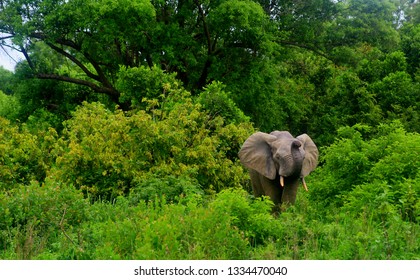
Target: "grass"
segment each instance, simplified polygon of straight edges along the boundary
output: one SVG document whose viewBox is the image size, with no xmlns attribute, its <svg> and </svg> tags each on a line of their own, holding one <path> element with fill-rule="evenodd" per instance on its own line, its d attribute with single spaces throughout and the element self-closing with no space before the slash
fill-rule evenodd
<svg viewBox="0 0 420 280">
<path fill-rule="evenodd" d="M 341 208 L 318 209 L 316 204 L 309 200 L 308 195 L 300 193 L 296 204 L 275 218 L 270 211 L 270 201 L 255 199 L 242 190 L 236 189 L 228 189 L 212 197 L 197 196 L 181 198 L 177 203 L 166 201 L 162 198 L 147 202 L 143 201 L 132 203 L 129 197 L 120 197 L 112 203 L 99 201 L 90 205 L 77 191 L 69 187 L 54 188 L 53 184 L 41 186 L 33 184 L 23 191 L 12 196 L 2 195 L 1 206 L 7 215 L 3 216 L 0 231 L 0 259 L 420 259 L 420 228 L 418 224 L 401 219 L 399 215 L 389 215 L 378 221 L 373 213 L 366 209 L 359 213 L 346 213 Z M 28 212 L 11 212 L 13 205 L 29 203 L 36 195 L 38 207 Z M 46 207 L 52 216 L 45 216 Z M 54 213 L 62 213 L 54 219 Z"/>
</svg>

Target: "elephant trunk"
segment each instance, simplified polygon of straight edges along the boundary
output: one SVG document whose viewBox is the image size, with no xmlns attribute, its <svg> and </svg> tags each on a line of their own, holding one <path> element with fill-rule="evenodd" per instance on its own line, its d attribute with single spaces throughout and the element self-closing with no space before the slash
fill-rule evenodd
<svg viewBox="0 0 420 280">
<path fill-rule="evenodd" d="M 296 199 L 297 191 L 299 184 L 300 173 L 302 168 L 303 160 L 303 156 L 299 149 L 300 144 L 292 145 L 291 154 L 290 158 L 292 163 L 292 167 L 291 170 L 295 171 L 291 174 L 288 174 L 288 176 L 284 176 L 280 173 L 280 186 L 283 187 L 282 200 L 281 198 L 282 203 L 289 204 L 294 204 Z M 306 184 L 302 177 L 302 183 L 307 191 Z"/>
</svg>

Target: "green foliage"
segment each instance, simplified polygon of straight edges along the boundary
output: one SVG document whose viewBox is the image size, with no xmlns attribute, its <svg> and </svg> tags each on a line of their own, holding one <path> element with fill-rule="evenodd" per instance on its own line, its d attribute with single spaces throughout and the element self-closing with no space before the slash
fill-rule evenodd
<svg viewBox="0 0 420 280">
<path fill-rule="evenodd" d="M 313 130 L 314 137 L 317 144 L 321 145 L 331 144 L 336 135 L 336 131 L 341 127 L 347 125 L 354 125 L 358 123 L 369 125 L 376 125 L 378 121 L 382 118 L 382 109 L 377 105 L 376 96 L 366 88 L 366 84 L 353 71 L 332 69 L 329 65 L 325 68 L 321 68 L 313 74 L 312 82 L 315 84 L 315 92 L 312 118 L 309 118 L 309 125 Z"/>
<path fill-rule="evenodd" d="M 71 238 L 66 232 L 70 232 L 89 216 L 88 210 L 89 204 L 78 191 L 71 186 L 64 186 L 59 183 L 47 179 L 46 183 L 41 185 L 37 182 L 33 182 L 25 186 L 17 187 L 8 192 L 3 192 L 0 196 L 0 207 L 2 214 L 0 220 L 0 245 L 3 250 L 0 253 L 0 258 L 5 259 L 27 259 L 36 258 L 38 259 L 49 258 L 55 259 L 60 257 L 59 251 L 65 249 L 66 246 L 79 251 L 78 244 L 81 240 L 77 240 L 77 234 L 72 234 Z M 67 239 L 67 242 L 57 243 L 60 238 Z"/>
<path fill-rule="evenodd" d="M 25 123 L 25 125 L 28 129 L 30 131 L 34 134 L 41 133 L 49 130 L 49 128 L 56 128 L 59 132 L 63 128 L 62 124 L 63 118 L 59 115 L 51 112 L 43 108 L 35 110 L 31 115 L 29 115 Z"/>
<path fill-rule="evenodd" d="M 65 130 L 54 151 L 57 157 L 57 166 L 50 174 L 61 181 L 73 184 L 94 198 L 102 197 L 109 198 L 125 194 L 133 187 L 146 187 L 145 182 L 155 185 L 160 181 L 155 178 L 169 178 L 173 177 L 189 178 L 193 185 L 199 186 L 208 191 L 212 190 L 219 191 L 227 187 L 239 187 L 246 179 L 246 174 L 238 160 L 236 154 L 244 140 L 253 132 L 249 123 L 225 124 L 221 117 L 209 117 L 199 104 L 195 104 L 187 92 L 177 88 L 172 89 L 167 85 L 168 94 L 160 100 L 147 100 L 149 109 L 134 111 L 128 114 L 118 109 L 113 112 L 98 103 L 86 103 L 74 112 L 73 118 L 65 122 Z M 179 189 L 175 183 L 173 194 L 179 195 L 175 189 Z M 163 179 L 162 188 L 166 184 Z"/>
<path fill-rule="evenodd" d="M 392 205 L 400 209 L 407 208 L 402 201 L 411 201 L 409 209 L 417 209 L 419 198 L 417 186 L 412 183 L 418 180 L 420 164 L 417 159 L 420 152 L 420 136 L 416 133 L 408 133 L 402 128 L 400 123 L 396 122 L 391 124 L 380 126 L 374 137 L 368 138 L 362 134 L 372 134 L 372 128 L 365 126 L 346 127 L 340 130 L 341 138 L 324 151 L 323 164 L 318 170 L 316 177 L 322 179 L 315 182 L 317 191 L 312 194 L 312 198 L 327 205 L 331 203 L 342 205 L 348 200 L 369 205 L 371 196 L 380 197 L 377 193 L 387 195 L 398 190 L 398 195 L 393 196 Z M 359 194 L 362 190 L 373 193 L 366 195 Z M 416 186 L 411 190 L 411 185 Z M 401 199 L 407 196 L 411 198 Z M 414 213 L 407 216 L 415 216 Z"/>
<path fill-rule="evenodd" d="M 420 66 L 420 59 L 418 55 L 420 51 L 420 24 L 419 23 L 415 24 L 407 24 L 402 28 L 401 33 L 402 38 L 401 47 L 407 59 L 408 68 L 408 72 L 412 75 L 418 74 Z M 419 10 L 420 5 L 417 5 L 417 10 Z"/>
<path fill-rule="evenodd" d="M 228 214 L 233 203 L 239 200 L 247 205 L 252 202 L 247 199 L 247 195 L 243 192 L 228 192 L 230 199 L 226 201 L 224 208 L 213 204 L 226 199 L 218 196 L 208 207 L 204 207 L 197 199 L 191 199 L 186 203 L 168 204 L 163 200 L 157 200 L 152 204 L 148 205 L 141 203 L 134 207 L 129 207 L 125 199 L 117 200 L 116 206 L 109 210 L 118 209 L 119 215 L 96 224 L 95 228 L 91 228 L 92 236 L 91 244 L 97 244 L 92 252 L 92 258 L 103 259 L 115 258 L 120 259 L 200 259 L 204 258 L 217 259 L 248 259 L 247 241 L 242 232 L 235 227 L 236 216 Z M 117 222 L 119 227 L 109 226 Z M 136 219 L 127 218 L 128 213 Z"/>
<path fill-rule="evenodd" d="M 202 105 L 203 109 L 206 110 L 210 117 L 215 118 L 218 116 L 222 117 L 226 123 L 240 123 L 249 122 L 249 117 L 245 116 L 243 112 L 238 108 L 227 92 L 224 91 L 225 86 L 219 82 L 214 82 L 205 88 L 200 94 L 198 98 L 198 102 Z"/>
<path fill-rule="evenodd" d="M 137 159 L 132 156 L 136 146 L 131 147 L 130 144 L 134 141 L 127 132 L 131 129 L 129 125 L 130 119 L 126 118 L 122 111 L 116 111 L 115 114 L 106 109 L 102 104 L 96 103 L 89 104 L 87 103 L 74 113 L 74 117 L 65 123 L 65 128 L 63 132 L 63 136 L 58 142 L 53 152 L 56 159 L 56 168 L 50 172 L 51 176 L 57 177 L 64 182 L 72 183 L 76 187 L 81 188 L 95 196 L 104 195 L 120 195 L 127 191 L 129 184 L 131 173 L 135 171 L 136 166 L 138 168 L 145 164 L 141 158 Z M 150 120 L 147 116 L 141 115 L 139 119 Z M 141 138 L 135 139 L 141 143 Z"/>
<path fill-rule="evenodd" d="M 353 45 L 362 42 L 375 46 L 383 50 L 395 50 L 399 42 L 399 36 L 393 25 L 396 8 L 394 1 L 372 1 L 350 0 L 337 2 L 337 7 L 340 12 L 336 16 L 336 20 L 331 21 L 325 35 L 328 40 L 333 42 L 335 46 L 346 45 Z"/>
<path fill-rule="evenodd" d="M 169 175 L 165 177 L 152 176 L 143 180 L 139 180 L 134 188 L 131 189 L 130 195 L 130 199 L 131 203 L 139 203 L 142 201 L 152 201 L 159 198 L 164 197 L 169 201 L 178 201 L 185 197 L 192 197 L 194 194 L 201 195 L 203 194 L 202 187 L 196 182 L 191 178 L 180 176 L 182 177 L 176 177 L 172 175 Z"/>
<path fill-rule="evenodd" d="M 13 74 L 12 72 L 7 70 L 2 66 L 0 66 L 0 92 L 3 91 L 6 95 L 10 95 L 12 94 L 14 90 L 13 91 L 14 82 L 13 78 Z"/>
<path fill-rule="evenodd" d="M 273 225 L 275 220 L 270 213 L 271 203 L 267 200 L 252 200 L 244 190 L 233 190 L 223 191 L 206 206 L 200 196 L 191 197 L 176 204 L 168 203 L 163 197 L 147 205 L 143 200 L 132 206 L 126 198 L 120 197 L 113 203 L 99 202 L 89 206 L 76 190 L 58 185 L 54 181 L 42 186 L 31 185 L 28 189 L 16 192 L 13 201 L 3 196 L 0 202 L 6 214 L 1 220 L 2 243 L 6 258 L 109 259 L 249 259 L 252 253 L 250 238 L 264 240 L 267 235 L 275 233 Z M 26 245 L 22 252 L 12 253 L 13 242 L 20 242 L 19 246 Z"/>
<path fill-rule="evenodd" d="M 259 45 L 259 41 L 264 38 L 265 25 L 268 23 L 266 15 L 260 5 L 253 1 L 245 0 L 233 0 L 231 1 L 221 1 L 221 4 L 213 11 L 209 15 L 209 27 L 225 40 L 226 45 L 230 47 L 234 45 L 241 45 L 253 49 Z"/>
<path fill-rule="evenodd" d="M 175 74 L 168 74 L 156 66 L 150 68 L 142 66 L 141 67 L 121 68 L 118 74 L 117 88 L 121 93 L 120 102 L 129 102 L 133 108 L 139 108 L 144 109 L 146 104 L 143 101 L 154 99 L 161 100 L 167 96 L 168 87 L 180 84 L 175 78 Z"/>
<path fill-rule="evenodd" d="M 267 199 L 253 199 L 245 190 L 234 189 L 224 190 L 212 197 L 198 195 L 186 196 L 175 203 L 167 201 L 164 196 L 147 203 L 141 199 L 134 202 L 131 198 L 119 197 L 111 203 L 100 201 L 91 204 L 74 188 L 61 185 L 53 181 L 47 181 L 45 185 L 32 184 L 24 188 L 16 189 L 13 193 L 0 195 L 0 206 L 5 214 L 0 220 L 0 239 L 3 250 L 0 256 L 5 259 L 190 259 L 418 259 L 420 230 L 419 225 L 401 219 L 398 212 L 391 204 L 387 193 L 381 194 L 378 187 L 366 197 L 372 204 L 364 204 L 362 210 L 354 211 L 353 207 L 362 206 L 363 200 L 350 200 L 340 212 L 331 212 L 324 216 L 318 207 L 301 194 L 296 204 L 276 218 L 271 213 L 272 202 Z M 367 194 L 360 189 L 357 194 Z"/>
<path fill-rule="evenodd" d="M 15 96 L 6 94 L 2 91 L 0 89 L 0 117 L 6 118 L 13 121 L 19 116 L 20 105 L 18 101 Z"/>
<path fill-rule="evenodd" d="M 364 52 L 364 58 L 360 59 L 360 61 L 356 69 L 359 77 L 363 80 L 369 82 L 376 82 L 393 73 L 402 72 L 407 71 L 407 61 L 406 57 L 402 51 L 391 52 L 387 54 L 382 52 L 378 49 L 369 47 L 365 45 L 359 50 Z"/>
<path fill-rule="evenodd" d="M 40 139 L 36 136 L 29 133 L 25 127 L 20 128 L 17 126 L 11 125 L 9 121 L 0 117 L 0 190 L 7 190 L 19 184 L 26 184 L 33 180 L 43 181 L 46 175 L 49 161 L 49 152 L 47 146 L 50 140 L 53 140 L 57 133 L 52 129 L 45 133 L 45 139 Z M 47 144 L 45 145 L 40 145 L 41 141 Z"/>
<path fill-rule="evenodd" d="M 392 73 L 385 77 L 380 82 L 374 83 L 371 86 L 373 92 L 375 92 L 378 98 L 378 102 L 385 112 L 389 112 L 402 113 L 406 109 L 412 106 L 416 108 L 420 102 L 419 91 L 416 87 L 411 78 L 409 74 L 405 72 L 395 72 L 397 73 Z"/>
<path fill-rule="evenodd" d="M 5 2 L 0 15 L 0 31 L 11 35 L 17 46 L 26 39 L 31 67 L 24 67 L 22 62 L 17 68 L 18 76 L 47 78 L 55 81 L 36 81 L 32 79 L 13 89 L 22 107 L 20 120 L 24 121 L 40 106 L 63 120 L 68 118 L 75 105 L 87 100 L 108 104 L 111 100 L 125 110 L 130 108 L 145 109 L 147 99 L 158 99 L 161 103 L 168 91 L 165 85 L 181 84 L 195 95 L 214 82 L 223 82 L 231 98 L 260 130 L 288 129 L 294 133 L 311 132 L 319 144 L 331 144 L 339 127 L 361 123 L 376 126 L 386 118 L 401 119 L 409 131 L 418 131 L 418 95 L 416 77 L 418 63 L 416 3 L 398 6 L 392 1 L 289 1 L 274 2 L 260 1 L 131 1 L 121 0 L 81 1 L 77 0 L 58 2 L 49 0 L 24 2 L 12 0 Z M 71 82 L 73 86 L 63 86 L 60 81 Z M 10 75 L 5 72 L 4 77 L 9 81 Z"/>
<path fill-rule="evenodd" d="M 46 0 L 2 1 L 0 24 L 1 46 L 12 46 L 25 52 L 29 61 L 18 63 L 14 73 L 0 69 L 0 259 L 420 259 L 420 254 L 420 155 L 419 28 L 419 3 L 371 0 L 253 1 L 245 0 L 223 1 L 74 0 L 64 1 Z M 272 202 L 266 197 L 257 199 L 242 189 L 249 189 L 249 176 L 238 160 L 237 153 L 245 139 L 256 130 L 252 125 L 263 131 L 288 130 L 294 135 L 308 132 L 321 150 L 320 165 L 308 179 L 309 193 L 298 191 L 297 204 L 274 216 L 271 212 Z"/>
</svg>

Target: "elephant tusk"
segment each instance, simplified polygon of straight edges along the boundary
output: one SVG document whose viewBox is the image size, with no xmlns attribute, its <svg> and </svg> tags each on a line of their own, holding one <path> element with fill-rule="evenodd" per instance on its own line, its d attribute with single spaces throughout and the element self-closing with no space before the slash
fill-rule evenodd
<svg viewBox="0 0 420 280">
<path fill-rule="evenodd" d="M 306 191 L 308 192 L 308 189 L 305 181 L 303 177 L 302 179 L 302 183 Z"/>
<path fill-rule="evenodd" d="M 284 186 L 284 177 L 280 175 L 280 184 L 283 189 Z"/>
</svg>

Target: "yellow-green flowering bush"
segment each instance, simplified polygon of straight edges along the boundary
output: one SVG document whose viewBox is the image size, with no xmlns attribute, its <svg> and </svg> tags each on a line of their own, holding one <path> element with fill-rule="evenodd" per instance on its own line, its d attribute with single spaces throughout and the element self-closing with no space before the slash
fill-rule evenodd
<svg viewBox="0 0 420 280">
<path fill-rule="evenodd" d="M 42 134 L 36 135 L 31 134 L 24 125 L 20 127 L 10 123 L 10 121 L 0 117 L 0 189 L 9 189 L 18 184 L 27 184 L 32 180 L 36 180 L 40 181 L 44 180 L 48 167 L 48 162 L 50 158 L 49 150 L 47 146 L 50 146 L 51 141 L 55 141 L 56 135 L 55 130 L 51 129 L 46 131 Z"/>
<path fill-rule="evenodd" d="M 117 108 L 113 112 L 100 103 L 85 103 L 75 111 L 72 118 L 66 122 L 62 137 L 58 142 L 54 151 L 56 157 L 56 167 L 49 173 L 58 180 L 72 184 L 94 197 L 110 198 L 129 193 L 130 188 L 141 193 L 146 180 L 172 177 L 188 179 L 198 189 L 219 191 L 224 188 L 241 186 L 246 181 L 246 173 L 237 159 L 236 154 L 244 140 L 251 134 L 253 129 L 250 123 L 226 124 L 222 117 L 210 117 L 199 103 L 195 103 L 189 93 L 177 86 L 172 90 L 170 85 L 166 85 L 167 94 L 157 99 L 145 99 L 146 110 L 135 110 L 124 112 Z"/>
</svg>

